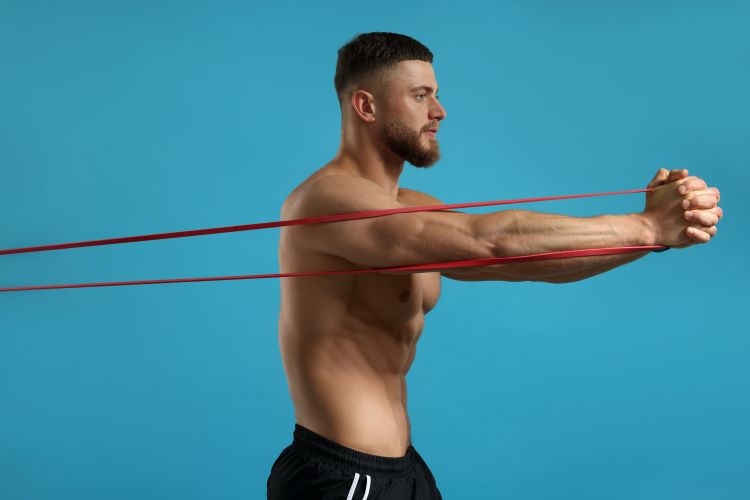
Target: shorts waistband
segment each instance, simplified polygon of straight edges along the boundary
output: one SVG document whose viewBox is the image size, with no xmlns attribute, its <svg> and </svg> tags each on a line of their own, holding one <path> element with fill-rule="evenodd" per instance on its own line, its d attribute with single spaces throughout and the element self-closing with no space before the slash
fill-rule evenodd
<svg viewBox="0 0 750 500">
<path fill-rule="evenodd" d="M 305 452 L 310 455 L 316 456 L 334 463 L 338 466 L 352 472 L 376 474 L 382 476 L 400 476 L 410 473 L 415 463 L 416 450 L 410 444 L 403 457 L 388 457 L 369 454 L 343 446 L 300 425 L 295 423 L 292 446 Z"/>
</svg>

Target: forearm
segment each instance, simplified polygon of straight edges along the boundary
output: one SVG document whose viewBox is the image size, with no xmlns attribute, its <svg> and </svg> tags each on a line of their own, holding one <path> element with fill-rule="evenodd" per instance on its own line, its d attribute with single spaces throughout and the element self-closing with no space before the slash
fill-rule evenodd
<svg viewBox="0 0 750 500">
<path fill-rule="evenodd" d="M 536 281 L 543 281 L 551 283 L 568 283 L 582 280 L 611 270 L 615 268 L 639 259 L 650 253 L 650 251 L 643 251 L 624 254 L 583 257 L 578 257 L 566 260 L 565 263 L 575 270 L 539 279 Z M 581 262 L 574 262 L 578 260 Z"/>
<path fill-rule="evenodd" d="M 607 215 L 583 218 L 521 210 L 510 210 L 477 216 L 475 224 L 476 237 L 493 247 L 493 254 L 499 257 L 591 248 L 651 245 L 655 243 L 652 229 L 639 214 Z M 536 281 L 560 282 L 574 281 L 602 273 L 640 258 L 649 252 L 639 252 L 628 254 L 555 259 L 488 266 L 468 273 L 462 279 L 473 280 Z"/>
</svg>

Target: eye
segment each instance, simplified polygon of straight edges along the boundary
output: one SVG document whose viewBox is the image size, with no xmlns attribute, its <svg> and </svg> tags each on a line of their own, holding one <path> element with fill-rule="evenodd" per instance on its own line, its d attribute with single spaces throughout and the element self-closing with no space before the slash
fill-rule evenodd
<svg viewBox="0 0 750 500">
<path fill-rule="evenodd" d="M 423 100 L 426 95 L 427 94 L 420 94 L 415 97 L 419 100 Z"/>
</svg>

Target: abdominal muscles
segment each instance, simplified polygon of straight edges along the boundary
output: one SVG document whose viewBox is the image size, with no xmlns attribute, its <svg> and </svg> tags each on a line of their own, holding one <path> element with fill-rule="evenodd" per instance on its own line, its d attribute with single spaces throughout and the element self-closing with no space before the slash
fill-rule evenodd
<svg viewBox="0 0 750 500">
<path fill-rule="evenodd" d="M 308 278 L 282 281 L 282 306 L 279 324 L 279 341 L 297 423 L 342 445 L 370 454 L 395 457 L 403 456 L 410 442 L 410 433 L 406 402 L 406 376 L 414 360 L 417 342 L 421 336 L 426 312 L 435 305 L 439 292 L 439 273 L 426 273 L 419 275 L 386 275 L 378 274 L 344 277 Z"/>
</svg>

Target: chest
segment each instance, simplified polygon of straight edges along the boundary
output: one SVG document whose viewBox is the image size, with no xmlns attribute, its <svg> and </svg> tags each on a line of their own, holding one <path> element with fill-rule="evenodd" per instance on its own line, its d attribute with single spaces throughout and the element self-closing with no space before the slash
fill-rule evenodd
<svg viewBox="0 0 750 500">
<path fill-rule="evenodd" d="M 435 307 L 439 298 L 441 285 L 439 273 L 399 274 L 389 274 L 375 273 L 358 276 L 352 288 L 352 305 L 358 309 L 357 314 L 367 320 L 393 325 L 401 325 L 413 322 L 422 324 L 425 314 Z"/>
</svg>

